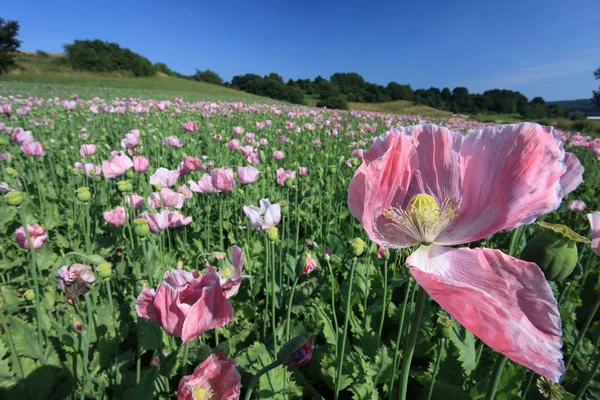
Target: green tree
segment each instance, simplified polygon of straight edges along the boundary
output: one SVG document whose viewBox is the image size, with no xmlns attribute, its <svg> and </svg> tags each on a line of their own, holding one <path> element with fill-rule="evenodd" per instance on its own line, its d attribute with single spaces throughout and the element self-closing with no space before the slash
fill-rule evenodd
<svg viewBox="0 0 600 400">
<path fill-rule="evenodd" d="M 14 56 L 20 46 L 21 42 L 20 40 L 16 39 L 19 29 L 19 25 L 17 21 L 6 21 L 0 17 L 0 73 L 6 72 L 11 67 L 15 65 Z"/>
<path fill-rule="evenodd" d="M 223 80 L 219 75 L 219 74 L 209 69 L 202 71 L 197 69 L 194 75 L 193 76 L 194 80 L 213 84 L 217 85 L 221 85 L 223 84 Z"/>
<path fill-rule="evenodd" d="M 593 91 L 593 100 L 596 106 L 600 108 L 600 86 L 598 91 Z M 600 66 L 594 73 L 596 79 L 600 79 Z"/>
</svg>

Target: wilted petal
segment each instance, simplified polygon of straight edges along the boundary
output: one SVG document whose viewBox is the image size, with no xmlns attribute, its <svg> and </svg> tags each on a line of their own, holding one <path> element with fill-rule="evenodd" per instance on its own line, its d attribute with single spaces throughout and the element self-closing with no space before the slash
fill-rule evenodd
<svg viewBox="0 0 600 400">
<path fill-rule="evenodd" d="M 536 264 L 513 258 L 497 250 L 478 248 L 474 249 L 464 248 L 458 249 L 432 245 L 421 247 L 407 259 L 413 277 L 438 304 L 490 347 L 518 363 L 556 382 L 565 370 L 562 358 L 561 322 L 556 301 L 542 272 Z"/>
</svg>

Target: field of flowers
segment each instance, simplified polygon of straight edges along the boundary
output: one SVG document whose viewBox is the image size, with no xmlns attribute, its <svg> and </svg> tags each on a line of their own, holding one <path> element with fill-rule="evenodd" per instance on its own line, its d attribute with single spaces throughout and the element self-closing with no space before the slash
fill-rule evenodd
<svg viewBox="0 0 600 400">
<path fill-rule="evenodd" d="M 0 189 L 4 194 L 0 214 L 0 397 L 8 399 L 253 399 L 539 399 L 600 399 L 600 248 L 600 173 L 600 139 L 532 124 L 495 126 L 459 119 L 442 120 L 354 111 L 345 112 L 280 105 L 146 100 L 135 98 L 46 98 L 12 95 L 0 98 Z"/>
</svg>

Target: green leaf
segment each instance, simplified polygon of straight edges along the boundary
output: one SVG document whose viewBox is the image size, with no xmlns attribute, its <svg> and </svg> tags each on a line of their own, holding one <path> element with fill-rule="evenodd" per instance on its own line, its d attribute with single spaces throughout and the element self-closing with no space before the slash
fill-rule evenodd
<svg viewBox="0 0 600 400">
<path fill-rule="evenodd" d="M 453 318 L 454 325 L 449 337 L 451 341 L 457 349 L 459 353 L 459 360 L 465 373 L 468 375 L 472 373 L 476 366 L 476 357 L 477 359 L 475 344 L 475 338 L 473 334 L 467 330 L 455 320 Z"/>
<path fill-rule="evenodd" d="M 333 325 L 331 321 L 324 310 L 320 308 L 317 308 L 319 315 L 319 320 L 323 327 L 323 334 L 327 343 L 328 343 L 334 346 L 337 344 L 338 336 Z"/>
<path fill-rule="evenodd" d="M 11 332 L 16 350 L 18 355 L 32 358 L 38 360 L 42 360 L 43 353 L 37 338 L 32 327 L 17 317 L 10 317 Z"/>
</svg>

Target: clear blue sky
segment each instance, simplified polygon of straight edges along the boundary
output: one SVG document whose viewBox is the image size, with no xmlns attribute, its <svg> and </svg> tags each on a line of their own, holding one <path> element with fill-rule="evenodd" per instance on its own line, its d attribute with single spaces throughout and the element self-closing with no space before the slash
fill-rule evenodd
<svg viewBox="0 0 600 400">
<path fill-rule="evenodd" d="M 406 1 L 302 1 L 156 1 L 122 0 L 87 1 L 7 0 L 2 3 L 0 18 L 19 20 L 22 50 L 62 52 L 62 45 L 77 39 L 100 39 L 117 43 L 147 57 L 153 62 L 164 62 L 179 73 L 190 74 L 197 68 L 215 70 L 227 81 L 237 74 L 278 72 L 285 79 L 328 77 L 335 72 L 358 72 L 368 81 L 384 85 L 393 80 L 417 88 L 466 86 L 472 93 L 494 88 L 518 90 L 528 97 L 541 96 L 548 100 L 591 98 L 591 91 L 600 85 L 593 77 L 593 71 L 600 66 L 600 0 L 560 0 L 444 1 L 438 0 Z"/>
</svg>

